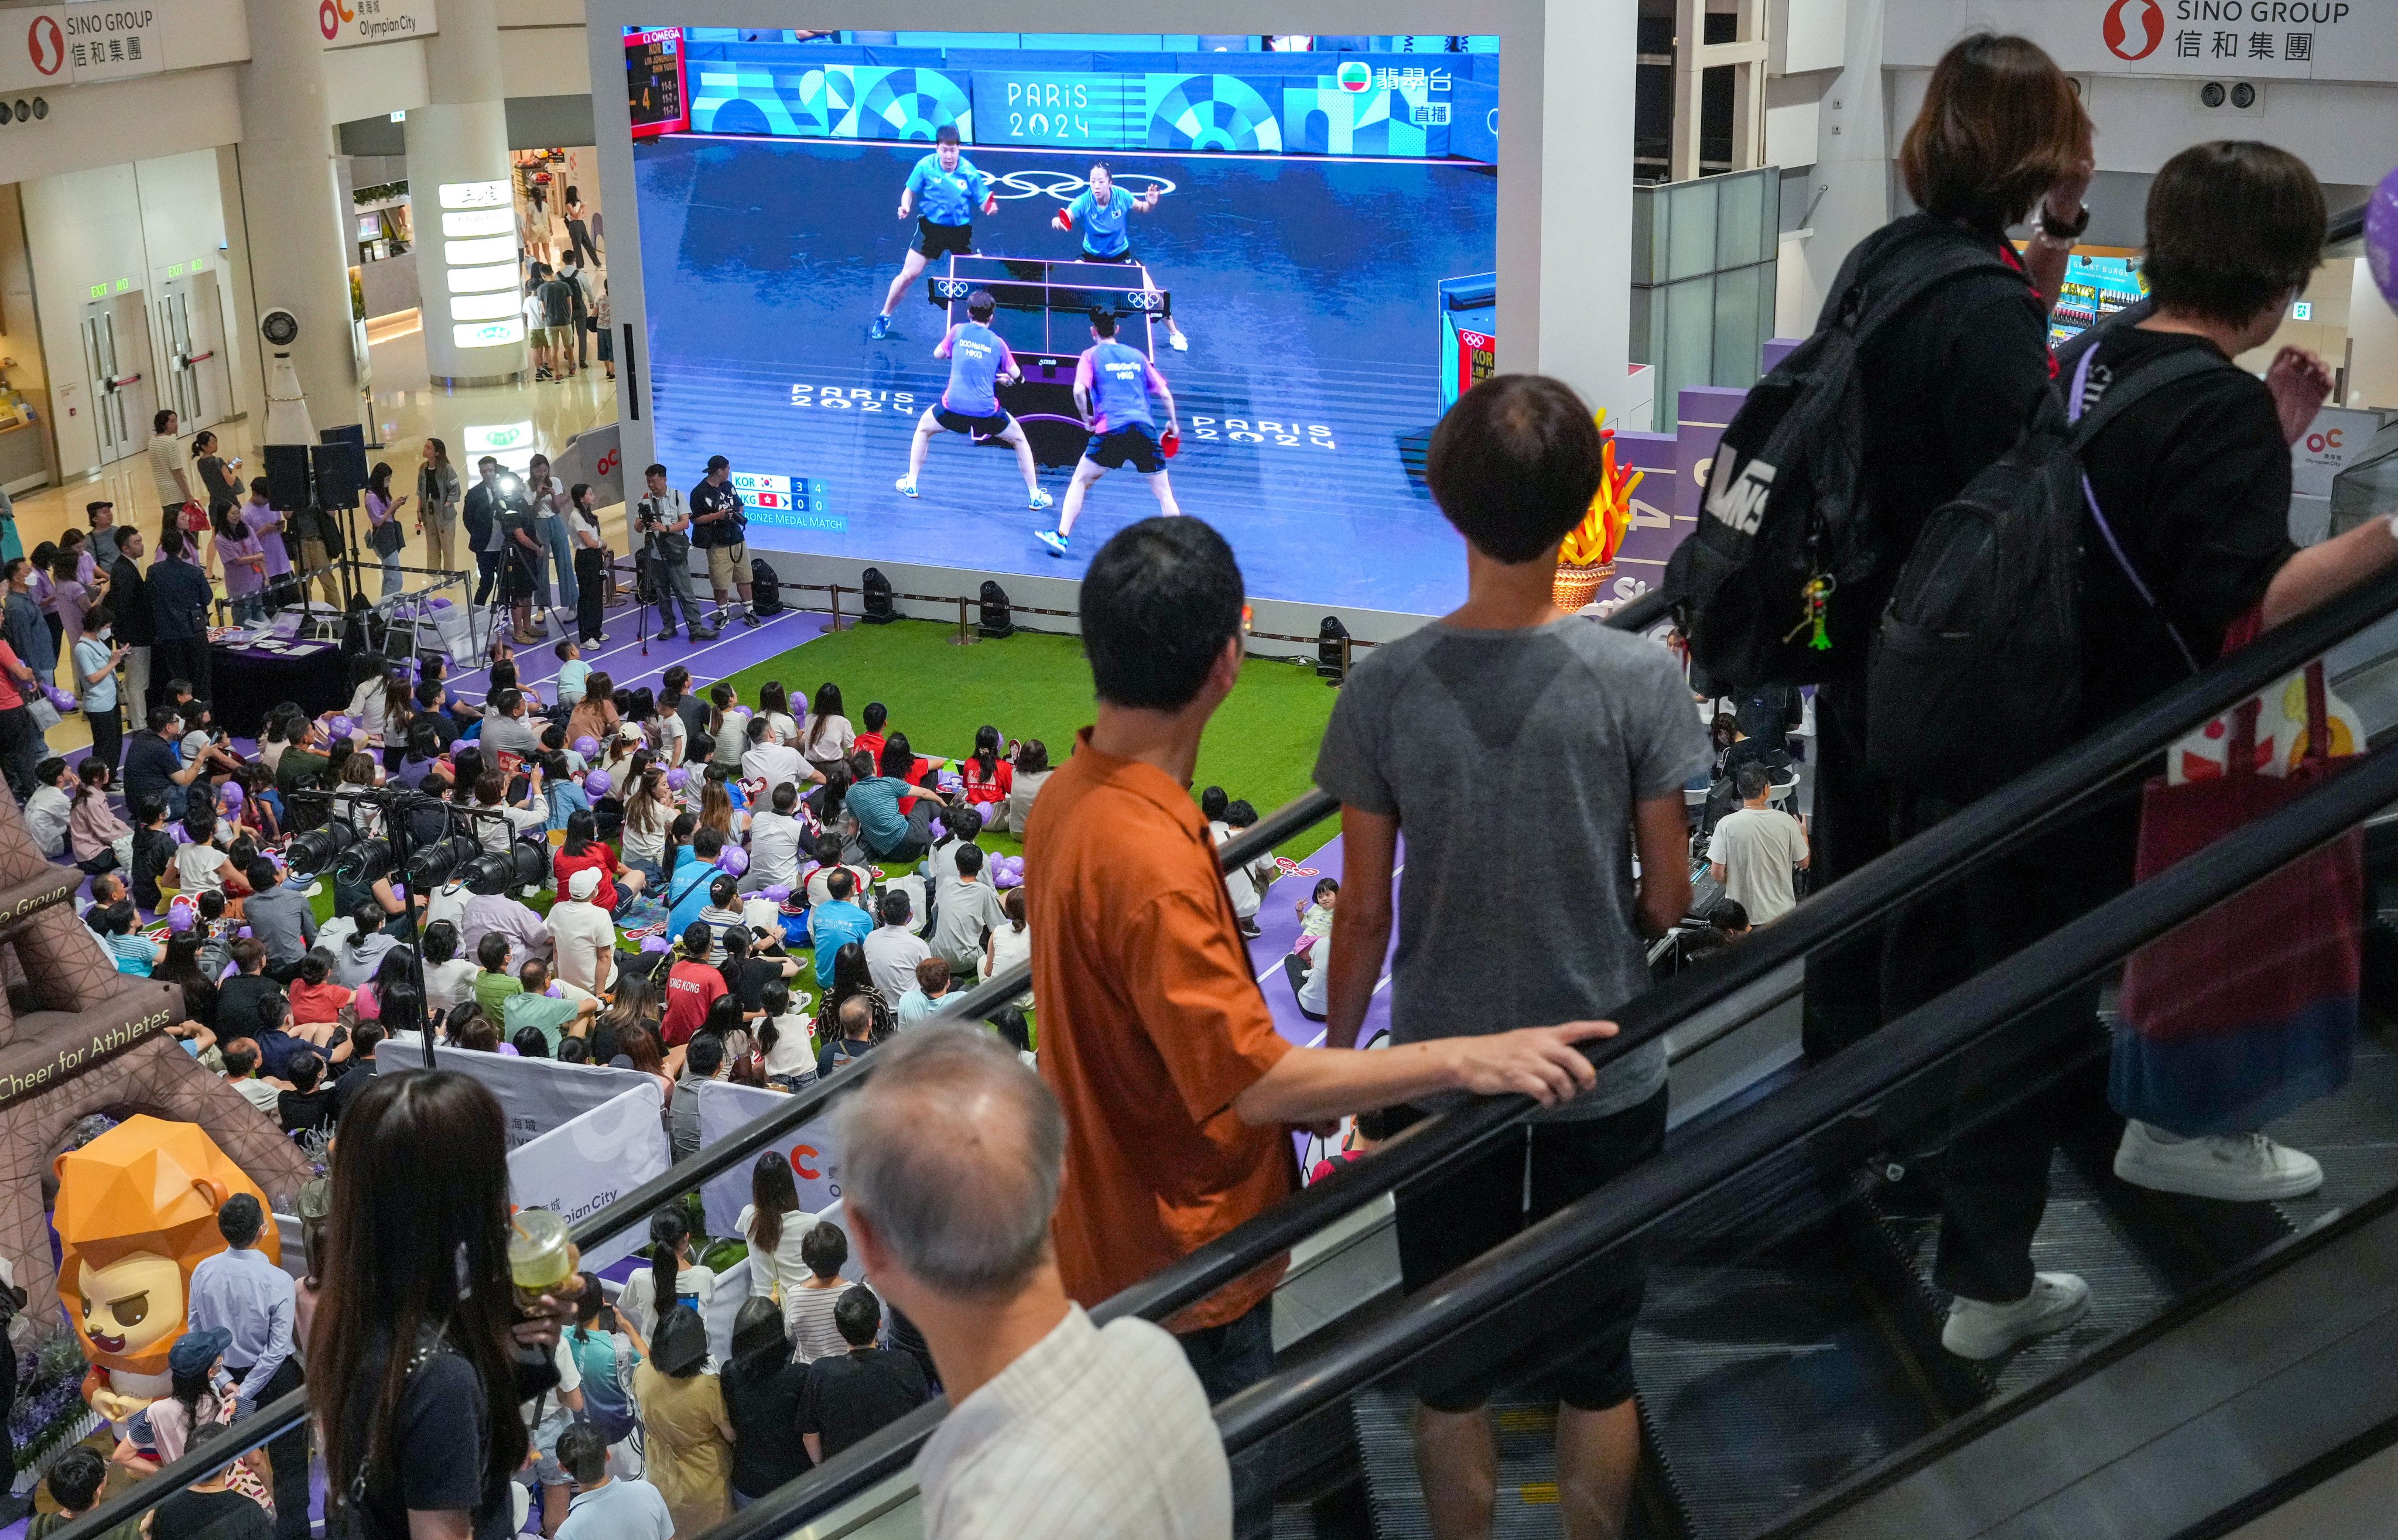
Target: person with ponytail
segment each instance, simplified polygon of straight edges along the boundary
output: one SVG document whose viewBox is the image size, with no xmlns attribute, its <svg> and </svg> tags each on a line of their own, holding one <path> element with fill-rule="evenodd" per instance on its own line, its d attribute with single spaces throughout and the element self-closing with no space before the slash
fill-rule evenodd
<svg viewBox="0 0 2398 1540">
<path fill-rule="evenodd" d="M 627 1281 L 617 1301 L 618 1309 L 630 1328 L 639 1335 L 654 1336 L 663 1304 L 668 1305 L 677 1301 L 694 1304 L 705 1315 L 717 1284 L 714 1270 L 693 1262 L 690 1222 L 680 1209 L 669 1208 L 653 1214 L 650 1223 L 650 1267 L 636 1272 Z"/>
<path fill-rule="evenodd" d="M 1005 804 L 1012 790 L 1015 766 L 1001 755 L 1002 736 L 997 726 L 986 724 L 977 729 L 974 754 L 962 764 L 967 803 L 980 806 Z M 1001 810 L 995 810 L 986 822 L 996 822 Z"/>
<path fill-rule="evenodd" d="M 801 1242 L 816 1221 L 801 1204 L 791 1166 L 786 1156 L 771 1150 L 761 1153 L 752 1169 L 751 1202 L 739 1214 L 735 1226 L 749 1244 L 751 1294 L 788 1298 L 788 1293 L 812 1275 L 801 1253 Z"/>
</svg>

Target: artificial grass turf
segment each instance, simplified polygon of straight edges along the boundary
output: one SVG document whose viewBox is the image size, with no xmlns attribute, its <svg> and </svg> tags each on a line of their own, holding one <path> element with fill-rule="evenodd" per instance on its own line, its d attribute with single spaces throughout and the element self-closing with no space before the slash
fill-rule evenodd
<svg viewBox="0 0 2398 1540">
<path fill-rule="evenodd" d="M 847 718 L 858 727 L 868 701 L 880 700 L 920 754 L 954 759 L 971 753 L 978 726 L 995 724 L 1004 737 L 1042 739 L 1055 766 L 1065 763 L 1077 731 L 1094 719 L 1090 675 L 1078 637 L 1021 631 L 1008 639 L 956 647 L 954 625 L 903 620 L 883 627 L 862 626 L 819 638 L 731 677 L 744 706 L 755 708 L 762 685 L 779 679 L 799 707 L 827 680 L 841 686 Z M 1336 696 L 1308 665 L 1252 657 L 1245 664 L 1239 682 L 1210 723 L 1200 748 L 1194 786 L 1221 785 L 1232 798 L 1248 800 L 1262 816 L 1307 790 L 1317 752 Z M 1291 841 L 1277 853 L 1296 858 L 1315 850 L 1338 832 L 1337 821 L 1325 820 Z M 989 833 L 977 842 L 996 850 L 1018 851 L 1018 840 Z"/>
</svg>

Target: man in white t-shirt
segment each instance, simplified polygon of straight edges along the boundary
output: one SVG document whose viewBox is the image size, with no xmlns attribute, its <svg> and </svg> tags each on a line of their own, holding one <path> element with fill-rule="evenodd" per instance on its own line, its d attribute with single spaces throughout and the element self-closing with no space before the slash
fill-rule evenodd
<svg viewBox="0 0 2398 1540">
<path fill-rule="evenodd" d="M 185 503 L 197 500 L 186 465 L 186 454 L 179 440 L 180 418 L 172 410 L 161 410 L 154 415 L 154 435 L 147 447 L 147 455 L 154 480 L 155 491 L 170 522 Z"/>
<path fill-rule="evenodd" d="M 742 774 L 744 780 L 762 784 L 769 792 L 782 786 L 822 778 L 807 763 L 796 749 L 770 740 L 766 720 L 761 716 L 753 718 L 748 727 L 749 741 L 742 758 Z"/>
<path fill-rule="evenodd" d="M 843 1223 L 877 1290 L 921 1329 L 953 1407 L 916 1460 L 927 1540 L 1004 1534 L 1075 1540 L 1137 1533 L 1161 1540 L 1219 1540 L 1232 1534 L 1232 1479 L 1204 1390 L 1177 1341 L 1157 1325 L 1127 1317 L 1098 1329 L 1065 1293 L 1048 1233 L 1061 1178 L 1064 1129 L 1058 1104 L 1038 1077 L 993 1037 L 973 1029 L 926 1023 L 876 1050 L 876 1073 L 839 1108 L 845 1185 Z"/>
<path fill-rule="evenodd" d="M 800 792 L 796 782 L 787 781 L 774 788 L 768 808 L 755 813 L 748 834 L 749 865 L 738 885 L 744 894 L 773 886 L 789 886 L 796 882 L 801 850 L 807 828 L 795 815 Z"/>
<path fill-rule="evenodd" d="M 880 902 L 881 925 L 861 943 L 871 979 L 886 1001 L 896 1002 L 916 986 L 916 965 L 932 954 L 927 943 L 909 929 L 914 908 L 907 892 L 895 888 L 885 892 Z"/>
<path fill-rule="evenodd" d="M 592 900 L 600 879 L 598 870 L 587 867 L 574 871 L 569 880 L 567 897 L 554 904 L 546 919 L 559 979 L 567 984 L 595 994 L 611 988 L 615 975 L 615 928 L 611 914 Z"/>
<path fill-rule="evenodd" d="M 1735 783 L 1744 805 L 1719 821 L 1707 847 L 1712 875 L 1724 888 L 1725 896 L 1745 908 L 1754 925 L 1771 923 L 1796 906 L 1793 871 L 1808 868 L 1810 856 L 1807 834 L 1798 819 L 1770 805 L 1772 784 L 1767 766 L 1754 762 L 1740 765 Z"/>
</svg>

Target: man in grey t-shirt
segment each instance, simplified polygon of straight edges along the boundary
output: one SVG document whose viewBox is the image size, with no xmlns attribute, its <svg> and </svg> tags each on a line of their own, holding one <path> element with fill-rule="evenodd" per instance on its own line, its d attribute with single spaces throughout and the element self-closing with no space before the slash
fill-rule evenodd
<svg viewBox="0 0 2398 1540">
<path fill-rule="evenodd" d="M 538 750 L 539 739 L 527 718 L 527 704 L 520 690 L 509 688 L 495 693 L 487 703 L 481 743 L 488 755 L 507 751 L 528 758 Z"/>
<path fill-rule="evenodd" d="M 1407 840 L 1392 1006 L 1394 1044 L 1611 1015 L 1648 983 L 1644 941 L 1683 917 L 1691 893 L 1683 784 L 1710 762 L 1691 693 L 1672 655 L 1651 642 L 1556 611 L 1550 597 L 1559 542 L 1584 514 L 1599 482 L 1603 443 L 1588 409 L 1560 382 L 1515 374 L 1477 385 L 1443 419 L 1431 443 L 1426 473 L 1438 503 L 1469 543 L 1469 599 L 1459 611 L 1366 656 L 1346 681 L 1321 748 L 1316 782 L 1343 803 L 1343 880 L 1329 945 L 1327 1046 L 1354 1047 L 1388 943 L 1395 845 Z M 1486 1403 L 1496 1387 L 1537 1361 L 1559 1395 L 1558 1462 L 1566 1506 L 1623 1519 L 1639 1444 L 1628 1347 L 1642 1288 L 1637 1265 L 1571 1301 L 1538 1299 L 1524 1318 L 1498 1317 L 1419 1368 L 1418 1463 L 1429 1507 L 1462 1530 L 1489 1527 L 1496 1459 Z M 1410 1294 L 1613 1178 L 1662 1146 L 1666 1101 L 1664 1048 L 1651 1042 L 1603 1064 L 1594 1088 L 1537 1116 L 1529 1141 L 1509 1141 L 1398 1200 L 1403 1281 Z M 1387 1132 L 1445 1102 L 1429 1099 L 1382 1114 Z"/>
</svg>

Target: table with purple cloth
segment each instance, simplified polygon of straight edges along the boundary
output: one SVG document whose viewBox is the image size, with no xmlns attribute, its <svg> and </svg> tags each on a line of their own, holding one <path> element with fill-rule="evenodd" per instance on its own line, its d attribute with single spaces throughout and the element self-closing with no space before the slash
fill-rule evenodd
<svg viewBox="0 0 2398 1540">
<path fill-rule="evenodd" d="M 342 707 L 350 698 L 339 645 L 331 641 L 296 642 L 269 637 L 262 643 L 212 643 L 212 716 L 222 727 L 238 736 L 256 737 L 268 712 L 287 700 L 298 703 L 311 717 Z"/>
</svg>

